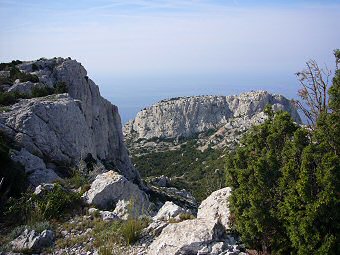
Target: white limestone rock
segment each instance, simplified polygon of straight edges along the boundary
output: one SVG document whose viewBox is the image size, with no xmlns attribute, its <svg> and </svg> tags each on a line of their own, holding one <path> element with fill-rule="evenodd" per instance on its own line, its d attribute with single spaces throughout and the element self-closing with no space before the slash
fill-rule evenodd
<svg viewBox="0 0 340 255">
<path fill-rule="evenodd" d="M 228 199 L 230 195 L 230 188 L 225 188 L 214 192 L 205 200 L 201 204 L 198 211 L 197 219 L 188 220 L 177 223 L 170 224 L 164 228 L 159 236 L 154 239 L 154 240 L 148 248 L 148 255 L 166 255 L 189 254 L 212 254 L 216 255 L 221 254 L 239 254 L 241 251 L 234 238 L 228 234 L 228 220 L 229 216 Z"/>
<path fill-rule="evenodd" d="M 112 166 L 128 179 L 136 183 L 140 183 L 139 173 L 133 167 L 123 140 L 122 126 L 117 106 L 113 105 L 100 95 L 98 86 L 88 77 L 85 68 L 75 60 L 59 58 L 41 60 L 25 62 L 16 66 L 23 72 L 30 73 L 38 76 L 40 83 L 45 86 L 52 87 L 59 83 L 64 83 L 69 93 L 22 100 L 17 103 L 6 108 L 6 111 L 0 112 L 0 130 L 14 140 L 17 144 L 33 154 L 48 162 L 65 164 L 74 166 L 89 154 L 96 160 L 110 162 Z M 18 82 L 9 89 L 29 90 L 35 84 Z M 33 63 L 38 69 L 33 71 Z"/>
<path fill-rule="evenodd" d="M 137 113 L 136 117 L 125 125 L 123 131 L 130 151 L 138 151 L 144 147 L 150 150 L 167 150 L 174 144 L 168 145 L 166 141 L 171 139 L 175 142 L 180 137 L 188 138 L 201 133 L 201 142 L 206 146 L 201 148 L 205 150 L 208 144 L 214 147 L 222 147 L 229 145 L 238 140 L 242 133 L 254 125 L 257 125 L 264 122 L 267 117 L 263 112 L 267 104 L 271 104 L 275 111 L 281 110 L 288 111 L 296 122 L 301 123 L 301 120 L 296 109 L 291 101 L 280 95 L 271 94 L 265 91 L 254 91 L 234 96 L 203 96 L 181 97 L 167 100 L 163 100 Z M 148 146 L 150 138 L 155 141 L 152 146 Z"/>
<path fill-rule="evenodd" d="M 122 204 L 123 200 L 126 205 L 131 201 L 130 207 L 130 211 L 132 214 L 139 215 L 146 214 L 149 206 L 149 201 L 147 195 L 142 191 L 138 187 L 138 186 L 129 181 L 123 176 L 113 171 L 111 171 L 98 175 L 91 185 L 91 187 L 83 196 L 86 203 L 90 204 L 102 209 L 111 209 L 116 204 Z M 125 215 L 119 214 L 118 210 L 113 212 L 118 216 L 122 217 Z"/>
<path fill-rule="evenodd" d="M 49 230 L 44 230 L 43 232 L 39 233 L 34 230 L 30 230 L 26 229 L 23 233 L 10 243 L 14 251 L 26 251 L 28 250 L 34 252 L 39 252 L 44 248 L 48 247 L 52 245 L 55 237 L 53 231 Z"/>
<path fill-rule="evenodd" d="M 176 219 L 178 218 L 180 214 L 185 214 L 190 213 L 189 211 L 182 208 L 172 202 L 168 201 L 160 208 L 160 209 L 157 214 L 153 218 L 154 221 L 161 220 L 166 221 L 172 218 Z"/>
<path fill-rule="evenodd" d="M 221 189 L 214 192 L 202 202 L 198 209 L 197 218 L 212 220 L 212 221 L 219 220 L 223 226 L 227 229 L 229 229 L 229 213 L 230 215 L 229 206 L 229 198 L 231 194 L 231 188 L 227 187 L 222 189 Z"/>
<path fill-rule="evenodd" d="M 34 88 L 40 88 L 44 87 L 44 85 L 40 83 L 33 83 L 29 81 L 25 82 L 21 82 L 15 83 L 8 89 L 8 92 L 18 92 L 22 94 L 31 95 Z"/>
</svg>

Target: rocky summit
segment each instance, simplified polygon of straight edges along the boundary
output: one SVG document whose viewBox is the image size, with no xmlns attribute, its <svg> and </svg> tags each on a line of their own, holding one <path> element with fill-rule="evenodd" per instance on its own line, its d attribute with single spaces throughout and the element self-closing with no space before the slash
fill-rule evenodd
<svg viewBox="0 0 340 255">
<path fill-rule="evenodd" d="M 58 178 L 52 171 L 61 172 L 60 166 L 76 166 L 80 160 L 85 160 L 109 165 L 128 179 L 135 182 L 139 183 L 139 174 L 132 165 L 123 141 L 122 126 L 117 106 L 113 105 L 101 96 L 97 85 L 88 77 L 85 69 L 78 61 L 67 58 L 55 58 L 53 59 L 40 59 L 36 61 L 19 62 L 8 71 L 0 72 L 0 78 L 7 79 L 15 72 L 19 78 L 12 82 L 4 82 L 0 85 L 1 91 L 24 95 L 22 99 L 15 104 L 2 107 L 0 113 L 0 131 L 16 143 L 23 150 L 15 152 L 13 159 L 18 160 L 25 166 L 26 170 L 32 177 L 32 184 L 36 186 L 43 182 L 51 181 L 51 177 Z M 57 91 L 47 96 L 39 96 L 44 91 Z M 32 166 L 30 162 L 37 162 L 38 166 Z M 42 171 L 48 174 L 38 174 Z M 34 97 L 36 93 L 39 97 Z"/>
<path fill-rule="evenodd" d="M 128 146 L 131 151 L 140 151 L 144 148 L 147 150 L 166 150 L 179 144 L 181 139 L 196 137 L 200 138 L 201 149 L 205 149 L 209 146 L 221 148 L 227 146 L 231 146 L 238 141 L 242 133 L 251 127 L 262 123 L 266 118 L 264 111 L 266 105 L 271 104 L 274 111 L 284 110 L 290 113 L 292 117 L 297 123 L 302 123 L 297 111 L 292 102 L 281 95 L 272 94 L 265 91 L 253 91 L 234 96 L 203 96 L 181 97 L 164 100 L 140 111 L 134 119 L 130 121 L 125 125 L 123 130 Z"/>
</svg>

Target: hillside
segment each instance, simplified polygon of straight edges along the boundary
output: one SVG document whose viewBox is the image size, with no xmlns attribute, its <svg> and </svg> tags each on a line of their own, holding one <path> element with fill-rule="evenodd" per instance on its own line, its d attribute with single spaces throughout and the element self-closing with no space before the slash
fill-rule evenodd
<svg viewBox="0 0 340 255">
<path fill-rule="evenodd" d="M 264 112 L 266 105 L 271 104 L 274 111 L 287 111 L 298 124 L 302 122 L 293 104 L 287 99 L 280 95 L 271 94 L 265 91 L 256 91 L 241 94 L 237 96 L 200 96 L 175 98 L 162 101 L 144 109 L 137 114 L 136 118 L 128 122 L 124 127 L 123 131 L 127 145 L 132 157 L 133 162 L 143 178 L 147 179 L 156 176 L 165 175 L 169 177 L 173 186 L 186 189 L 193 193 L 194 197 L 200 201 L 208 196 L 211 192 L 225 186 L 224 163 L 224 156 L 226 151 L 234 148 L 239 142 L 243 134 L 250 128 L 264 122 L 267 117 Z"/>
</svg>

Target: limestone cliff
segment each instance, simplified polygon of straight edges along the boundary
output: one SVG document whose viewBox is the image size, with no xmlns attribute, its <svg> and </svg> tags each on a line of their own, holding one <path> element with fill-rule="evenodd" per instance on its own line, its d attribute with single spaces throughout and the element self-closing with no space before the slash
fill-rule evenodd
<svg viewBox="0 0 340 255">
<path fill-rule="evenodd" d="M 129 121 L 125 126 L 123 131 L 127 141 L 132 150 L 141 145 L 152 147 L 170 139 L 187 138 L 199 135 L 206 140 L 202 141 L 202 146 L 209 144 L 215 146 L 225 146 L 238 140 L 240 134 L 252 126 L 263 122 L 266 117 L 263 111 L 267 104 L 271 104 L 275 111 L 281 110 L 288 111 L 296 122 L 300 123 L 301 120 L 296 110 L 291 102 L 283 96 L 271 94 L 265 91 L 252 92 L 244 93 L 238 96 L 203 96 L 183 97 L 164 100 L 149 107 L 139 112 L 134 120 Z M 153 142 L 158 141 L 158 143 Z"/>
<path fill-rule="evenodd" d="M 2 91 L 15 91 L 30 95 L 35 88 L 47 88 L 54 89 L 61 84 L 65 87 L 66 93 L 28 99 L 21 99 L 16 104 L 4 107 L 0 113 L 0 130 L 13 139 L 17 145 L 24 148 L 30 153 L 44 160 L 47 165 L 75 165 L 82 159 L 89 157 L 102 162 L 110 162 L 111 166 L 131 181 L 139 182 L 139 175 L 132 165 L 126 148 L 123 139 L 121 120 L 116 106 L 112 104 L 101 96 L 98 87 L 87 75 L 85 68 L 75 60 L 58 58 L 19 63 L 16 67 L 23 74 L 36 76 L 39 80 L 22 82 L 19 78 L 13 84 L 1 86 Z M 7 75 L 4 70 L 2 75 Z"/>
</svg>

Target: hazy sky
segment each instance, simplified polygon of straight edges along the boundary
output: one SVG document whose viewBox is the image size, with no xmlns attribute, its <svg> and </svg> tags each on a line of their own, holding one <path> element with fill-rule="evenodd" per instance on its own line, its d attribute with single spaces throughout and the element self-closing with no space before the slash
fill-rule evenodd
<svg viewBox="0 0 340 255">
<path fill-rule="evenodd" d="M 313 58 L 321 64 L 333 65 L 332 50 L 340 47 L 340 1 L 315 0 L 261 1 L 223 0 L 210 1 L 164 0 L 160 1 L 132 0 L 117 1 L 103 0 L 61 0 L 57 1 L 39 0 L 0 0 L 0 63 L 15 59 L 28 60 L 42 57 L 69 56 L 81 62 L 88 71 L 90 77 L 99 84 L 103 95 L 119 106 L 124 121 L 132 117 L 141 108 L 165 97 L 205 94 L 229 94 L 254 89 L 265 89 L 293 97 L 298 87 L 294 73 L 302 69 L 306 60 Z"/>
</svg>

